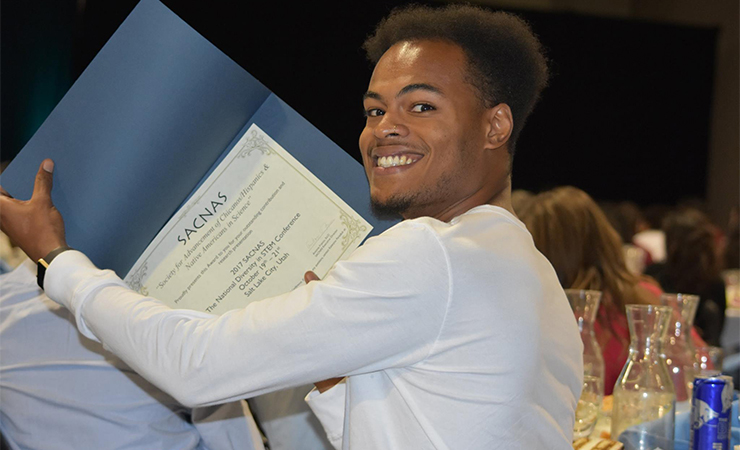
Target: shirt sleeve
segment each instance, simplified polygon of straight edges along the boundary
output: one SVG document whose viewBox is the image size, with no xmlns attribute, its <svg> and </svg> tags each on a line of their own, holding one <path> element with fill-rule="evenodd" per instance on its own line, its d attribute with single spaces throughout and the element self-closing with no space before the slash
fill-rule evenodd
<svg viewBox="0 0 740 450">
<path fill-rule="evenodd" d="M 346 377 L 331 388 L 321 393 L 315 388 L 307 395 L 305 399 L 311 409 L 321 423 L 326 433 L 328 440 L 335 449 L 341 450 L 344 429 L 345 413 L 346 391 L 347 387 L 346 382 Z"/>
<path fill-rule="evenodd" d="M 229 311 L 220 316 L 189 310 L 173 310 L 162 303 L 129 290 L 113 272 L 97 270 L 80 252 L 64 252 L 53 261 L 47 272 L 47 294 L 73 311 L 81 333 L 99 340 L 139 373 L 186 406 L 201 406 L 226 402 L 339 376 L 345 376 L 414 364 L 428 356 L 441 330 L 450 297 L 449 261 L 436 233 L 426 224 L 413 221 L 399 224 L 378 237 L 370 239 L 346 260 L 338 262 L 322 281 L 314 281 L 283 295 L 251 303 L 242 309 Z"/>
</svg>

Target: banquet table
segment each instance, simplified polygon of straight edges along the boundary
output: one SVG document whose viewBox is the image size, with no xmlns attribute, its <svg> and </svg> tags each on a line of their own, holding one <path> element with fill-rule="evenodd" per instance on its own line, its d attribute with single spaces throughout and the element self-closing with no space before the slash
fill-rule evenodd
<svg viewBox="0 0 740 450">
<path fill-rule="evenodd" d="M 573 444 L 574 450 L 630 450 L 629 446 L 625 447 L 611 438 L 611 418 L 610 414 L 611 400 L 610 396 L 605 399 L 603 408 L 595 427 L 591 434 L 586 438 L 575 440 Z M 690 416 L 691 408 L 690 401 L 676 403 L 676 409 L 674 439 L 674 445 L 673 450 L 689 450 Z M 732 407 L 731 417 L 732 421 L 730 449 L 740 445 L 740 412 L 738 408 L 738 391 L 736 390 Z"/>
</svg>

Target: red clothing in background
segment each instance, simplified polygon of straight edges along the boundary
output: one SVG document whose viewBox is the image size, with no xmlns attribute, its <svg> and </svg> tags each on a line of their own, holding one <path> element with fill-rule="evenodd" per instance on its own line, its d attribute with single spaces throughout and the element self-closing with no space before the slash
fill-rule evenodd
<svg viewBox="0 0 740 450">
<path fill-rule="evenodd" d="M 623 312 L 617 311 L 615 307 L 611 305 L 601 305 L 598 312 L 599 319 L 604 320 L 607 315 L 607 309 L 610 309 L 612 320 L 612 325 L 611 329 L 606 329 L 600 325 L 599 320 L 594 325 L 597 341 L 601 347 L 603 357 L 605 365 L 605 375 L 604 379 L 605 395 L 611 395 L 615 384 L 627 359 L 629 346 L 629 333 L 626 316 Z"/>
<path fill-rule="evenodd" d="M 630 340 L 629 331 L 625 311 L 617 311 L 616 307 L 612 305 L 605 293 L 598 311 L 598 318 L 594 326 L 597 341 L 601 347 L 603 357 L 605 365 L 605 395 L 612 395 L 614 386 L 627 360 Z M 693 326 L 690 333 L 695 349 L 708 346 L 701 338 Z M 641 282 L 639 285 L 659 297 L 663 292 L 657 285 L 647 282 Z M 606 329 L 600 325 L 599 320 L 606 322 L 608 312 L 612 319 L 612 327 Z"/>
</svg>

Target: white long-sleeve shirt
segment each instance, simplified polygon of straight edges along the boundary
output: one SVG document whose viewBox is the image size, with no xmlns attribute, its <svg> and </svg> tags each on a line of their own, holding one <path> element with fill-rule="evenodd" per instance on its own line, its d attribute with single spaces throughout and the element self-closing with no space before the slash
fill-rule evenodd
<svg viewBox="0 0 740 450">
<path fill-rule="evenodd" d="M 95 268 L 81 253 L 69 251 L 57 257 L 46 273 L 47 294 L 74 311 L 80 331 L 103 342 L 138 372 L 186 405 L 208 405 L 338 376 L 348 376 L 344 409 L 340 434 L 343 448 L 360 449 L 533 448 L 570 449 L 574 413 L 582 382 L 581 342 L 573 315 L 551 265 L 536 249 L 524 225 L 504 209 L 483 204 L 446 223 L 429 218 L 405 221 L 368 241 L 344 261 L 338 262 L 322 281 L 310 283 L 291 292 L 216 316 L 200 312 L 170 309 L 159 302 L 128 290 L 115 274 Z M 328 431 L 337 429 L 336 420 L 323 420 Z"/>
<path fill-rule="evenodd" d="M 68 311 L 51 301 L 37 286 L 35 264 L 27 260 L 12 272 L 0 275 L 0 432 L 12 450 L 48 449 L 63 450 L 141 450 L 164 449 L 197 450 L 264 450 L 261 436 L 245 402 L 231 402 L 222 405 L 195 409 L 186 408 L 136 374 L 114 355 L 104 350 L 100 344 L 80 336 Z"/>
</svg>

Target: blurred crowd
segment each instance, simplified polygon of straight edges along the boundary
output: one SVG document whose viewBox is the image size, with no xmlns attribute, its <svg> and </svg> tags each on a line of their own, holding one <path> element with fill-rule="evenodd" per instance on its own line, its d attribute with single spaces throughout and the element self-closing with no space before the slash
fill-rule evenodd
<svg viewBox="0 0 740 450">
<path fill-rule="evenodd" d="M 740 308 L 736 295 L 728 299 L 728 293 L 736 292 L 740 262 L 738 254 L 738 209 L 733 210 L 728 224 L 715 224 L 706 212 L 694 204 L 682 204 L 675 207 L 653 207 L 643 209 L 631 202 L 598 202 L 576 187 L 564 186 L 536 194 L 522 190 L 514 191 L 512 198 L 514 209 L 531 233 L 536 246 L 551 262 L 564 289 L 584 289 L 602 291 L 602 298 L 594 328 L 605 362 L 605 394 L 609 395 L 628 356 L 629 334 L 625 310 L 627 304 L 659 304 L 662 293 L 697 294 L 700 298 L 691 338 L 695 346 L 705 348 L 720 347 L 728 308 Z M 727 347 L 724 353 L 737 353 L 740 349 Z"/>
</svg>

